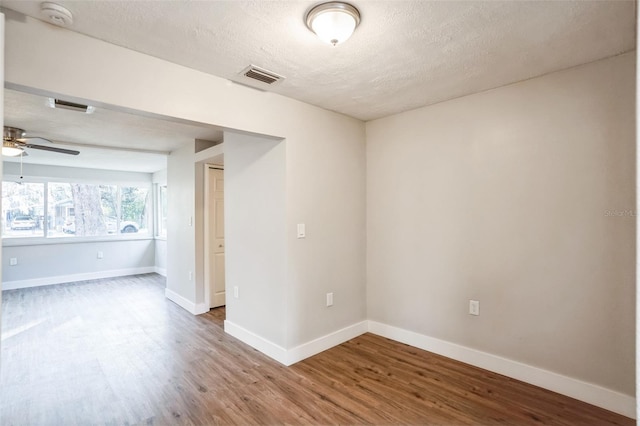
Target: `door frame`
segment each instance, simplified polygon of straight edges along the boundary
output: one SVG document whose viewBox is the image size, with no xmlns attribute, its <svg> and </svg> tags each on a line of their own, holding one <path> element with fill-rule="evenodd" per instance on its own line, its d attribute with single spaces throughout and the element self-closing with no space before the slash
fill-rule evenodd
<svg viewBox="0 0 640 426">
<path fill-rule="evenodd" d="M 210 281 L 211 265 L 210 258 L 212 243 L 211 239 L 209 222 L 208 218 L 212 210 L 209 198 L 210 175 L 213 170 L 224 170 L 224 166 L 216 164 L 204 163 L 205 173 L 203 174 L 204 182 L 204 216 L 203 220 L 204 224 L 203 230 L 204 234 L 204 291 L 205 305 L 207 310 L 211 310 L 211 303 L 210 299 L 211 295 L 211 287 L 213 283 Z"/>
</svg>

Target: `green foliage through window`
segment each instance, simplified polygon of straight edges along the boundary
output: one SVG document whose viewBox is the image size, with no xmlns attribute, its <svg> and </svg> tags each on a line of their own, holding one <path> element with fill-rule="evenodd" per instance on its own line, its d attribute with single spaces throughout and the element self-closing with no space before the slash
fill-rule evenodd
<svg viewBox="0 0 640 426">
<path fill-rule="evenodd" d="M 70 237 L 74 236 L 93 237 L 123 234 L 147 234 L 149 229 L 150 191 L 149 186 L 125 186 L 51 182 L 43 183 L 29 183 L 3 182 L 3 193 L 2 206 L 3 212 L 2 235 L 5 238 L 41 236 L 53 237 Z"/>
</svg>

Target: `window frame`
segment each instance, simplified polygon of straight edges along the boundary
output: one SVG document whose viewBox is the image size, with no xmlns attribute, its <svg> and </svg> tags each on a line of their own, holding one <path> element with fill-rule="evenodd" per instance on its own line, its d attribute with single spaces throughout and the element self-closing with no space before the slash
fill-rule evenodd
<svg viewBox="0 0 640 426">
<path fill-rule="evenodd" d="M 123 241 L 130 240 L 147 240 L 154 239 L 154 222 L 153 215 L 147 214 L 145 228 L 148 232 L 140 233 L 118 233 L 98 236 L 48 236 L 49 226 L 48 220 L 44 220 L 42 231 L 44 235 L 34 236 L 1 236 L 2 246 L 23 246 L 57 244 L 68 244 L 94 242 Z M 44 198 L 43 207 L 45 214 L 45 218 L 48 218 L 49 196 L 49 183 L 75 183 L 97 185 L 109 185 L 116 186 L 118 203 L 117 228 L 118 229 L 122 214 L 120 203 L 121 187 L 138 187 L 145 188 L 149 191 L 147 195 L 147 209 L 152 212 L 156 209 L 154 197 L 149 195 L 153 189 L 153 182 L 136 182 L 83 179 L 64 178 L 54 177 L 49 178 L 37 177 L 22 178 L 18 176 L 4 175 L 2 182 L 31 183 L 39 183 L 44 185 Z"/>
<path fill-rule="evenodd" d="M 162 226 L 163 216 L 162 207 L 162 190 L 164 187 L 165 199 L 167 195 L 167 183 L 154 183 L 154 201 L 155 205 L 154 212 L 154 235 L 156 239 L 166 240 L 167 236 L 167 231 L 166 227 Z"/>
</svg>

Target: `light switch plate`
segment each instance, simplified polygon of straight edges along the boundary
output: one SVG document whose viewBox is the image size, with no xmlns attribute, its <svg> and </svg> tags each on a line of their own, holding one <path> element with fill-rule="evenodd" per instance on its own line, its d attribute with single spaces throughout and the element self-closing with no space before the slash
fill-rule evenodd
<svg viewBox="0 0 640 426">
<path fill-rule="evenodd" d="M 326 306 L 328 307 L 333 306 L 333 293 L 331 292 L 326 294 Z"/>
<path fill-rule="evenodd" d="M 479 301 L 475 300 L 469 300 L 469 314 L 471 315 L 478 316 L 480 313 Z"/>
<path fill-rule="evenodd" d="M 305 238 L 306 236 L 306 228 L 305 224 L 297 224 L 297 238 L 300 239 Z"/>
</svg>

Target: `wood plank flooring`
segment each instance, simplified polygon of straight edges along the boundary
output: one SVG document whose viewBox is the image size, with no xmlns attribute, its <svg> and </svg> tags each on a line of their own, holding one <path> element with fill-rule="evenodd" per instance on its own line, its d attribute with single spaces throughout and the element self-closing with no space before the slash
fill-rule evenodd
<svg viewBox="0 0 640 426">
<path fill-rule="evenodd" d="M 3 292 L 0 392 L 0 425 L 78 425 L 101 424 L 117 425 L 312 424 L 537 425 L 632 425 L 635 421 L 557 394 L 370 334 L 366 334 L 288 368 L 284 367 L 223 332 L 224 307 L 195 317 L 164 298 L 164 278 L 154 274 Z"/>
</svg>

